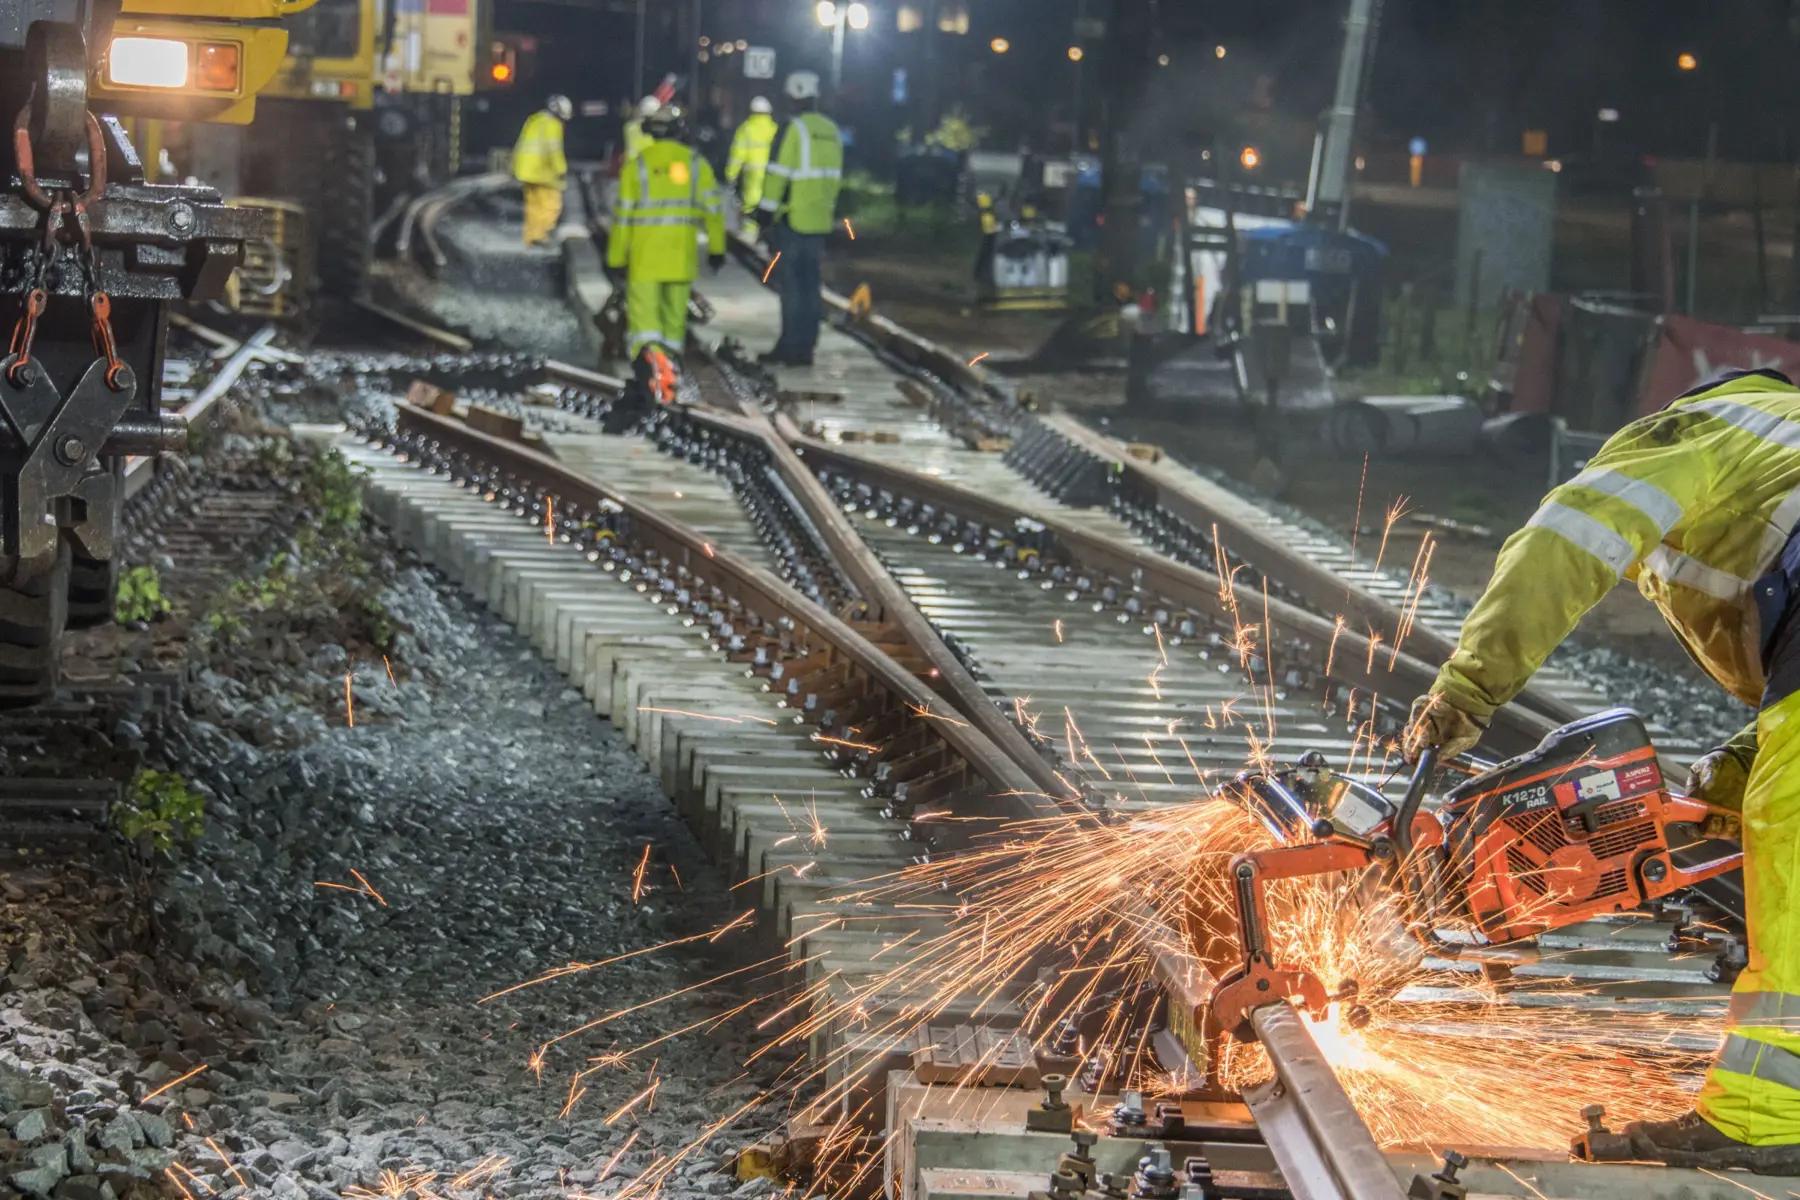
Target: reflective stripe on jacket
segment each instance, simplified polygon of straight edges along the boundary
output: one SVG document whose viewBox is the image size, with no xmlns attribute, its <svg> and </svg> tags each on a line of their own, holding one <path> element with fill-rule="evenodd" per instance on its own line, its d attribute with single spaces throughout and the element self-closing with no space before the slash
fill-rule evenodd
<svg viewBox="0 0 1800 1200">
<path fill-rule="evenodd" d="M 657 282 L 690 282 L 698 276 L 698 238 L 703 229 L 711 255 L 724 254 L 725 240 L 722 193 L 710 164 L 685 144 L 669 140 L 652 142 L 623 169 L 609 236 L 607 256 L 610 266 L 627 268 L 630 279 Z"/>
<path fill-rule="evenodd" d="M 834 222 L 836 205 L 841 183 L 843 156 L 842 137 L 836 125 L 818 112 L 807 112 L 791 120 L 783 133 L 775 160 L 770 163 L 760 210 L 769 214 L 785 213 L 789 227 L 800 234 L 825 234 Z"/>
<path fill-rule="evenodd" d="M 768 166 L 779 127 L 772 115 L 754 112 L 739 126 L 732 141 L 726 166 L 725 177 L 728 182 L 735 184 L 744 170 L 761 171 Z"/>
<path fill-rule="evenodd" d="M 514 148 L 512 160 L 512 174 L 521 183 L 561 185 L 567 174 L 567 165 L 564 153 L 563 122 L 547 111 L 539 111 L 526 120 Z"/>
<path fill-rule="evenodd" d="M 1640 419 L 1613 435 L 1576 478 L 1552 491 L 1527 525 L 1503 545 L 1491 583 L 1463 626 L 1458 649 L 1440 672 L 1433 689 L 1479 719 L 1512 698 L 1579 620 L 1622 579 L 1632 581 L 1661 611 L 1694 660 L 1721 686 L 1747 704 L 1756 705 L 1764 692 L 1763 633 L 1753 584 L 1768 570 L 1800 521 L 1800 388 L 1769 373 L 1748 374 L 1682 397 L 1661 413 Z"/>
</svg>

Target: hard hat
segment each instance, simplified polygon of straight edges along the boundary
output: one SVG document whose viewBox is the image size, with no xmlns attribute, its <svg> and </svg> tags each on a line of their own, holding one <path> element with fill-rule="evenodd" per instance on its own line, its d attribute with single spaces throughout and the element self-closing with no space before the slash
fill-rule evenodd
<svg viewBox="0 0 1800 1200">
<path fill-rule="evenodd" d="M 667 138 L 677 135 L 686 113 L 679 106 L 671 103 L 667 105 L 661 105 L 653 112 L 643 118 L 643 130 L 655 138 Z"/>
<path fill-rule="evenodd" d="M 772 114 L 773 106 L 767 98 L 762 96 L 755 96 L 750 102 L 749 108 L 752 113 L 763 114 Z"/>
<path fill-rule="evenodd" d="M 819 95 L 821 81 L 816 73 L 808 71 L 799 71 L 790 74 L 786 81 L 785 91 L 787 96 L 795 100 L 817 99 Z"/>
<path fill-rule="evenodd" d="M 640 119 L 648 118 L 662 108 L 662 102 L 652 94 L 643 98 L 639 103 L 637 110 L 637 114 Z"/>
<path fill-rule="evenodd" d="M 566 121 L 571 119 L 573 115 L 573 107 L 569 98 L 560 94 L 552 94 L 546 102 L 546 109 L 559 119 Z"/>
</svg>

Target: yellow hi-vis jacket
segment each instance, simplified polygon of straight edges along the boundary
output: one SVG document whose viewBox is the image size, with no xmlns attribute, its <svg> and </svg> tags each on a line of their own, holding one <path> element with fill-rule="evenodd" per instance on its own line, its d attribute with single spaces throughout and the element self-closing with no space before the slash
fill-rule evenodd
<svg viewBox="0 0 1800 1200">
<path fill-rule="evenodd" d="M 567 174 L 562 121 L 548 111 L 538 111 L 526 120 L 514 149 L 512 160 L 512 174 L 520 183 L 551 185 L 562 185 Z"/>
<path fill-rule="evenodd" d="M 1800 520 L 1800 389 L 1767 375 L 1746 375 L 1679 399 L 1659 414 L 1639 419 L 1613 435 L 1577 477 L 1552 491 L 1527 525 L 1503 545 L 1491 583 L 1463 626 L 1458 647 L 1432 688 L 1458 708 L 1482 720 L 1517 693 L 1577 622 L 1623 578 L 1658 607 L 1691 656 L 1719 685 L 1747 704 L 1757 705 L 1763 693 L 1762 626 L 1752 586 L 1771 567 Z"/>
<path fill-rule="evenodd" d="M 629 279 L 654 282 L 689 282 L 698 277 L 698 237 L 703 229 L 712 256 L 726 252 L 722 194 L 710 164 L 688 146 L 672 140 L 653 141 L 623 168 L 608 240 L 608 264 L 615 268 L 627 268 Z"/>
<path fill-rule="evenodd" d="M 833 226 L 842 173 L 843 151 L 841 135 L 836 125 L 818 112 L 806 112 L 791 120 L 783 132 L 775 159 L 769 166 L 760 211 L 773 215 L 785 212 L 789 227 L 799 234 L 825 234 Z"/>
<path fill-rule="evenodd" d="M 737 129 L 730 148 L 725 173 L 726 181 L 734 185 L 748 172 L 743 193 L 746 206 L 753 208 L 760 202 L 763 178 L 771 157 L 779 126 L 772 115 L 753 112 Z M 750 195 L 753 186 L 756 194 Z"/>
</svg>

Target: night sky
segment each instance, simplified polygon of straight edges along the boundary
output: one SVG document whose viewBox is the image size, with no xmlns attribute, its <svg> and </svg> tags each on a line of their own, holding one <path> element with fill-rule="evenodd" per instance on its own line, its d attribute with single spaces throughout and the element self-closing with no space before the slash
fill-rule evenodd
<svg viewBox="0 0 1800 1200">
<path fill-rule="evenodd" d="M 1386 0 L 1379 49 L 1369 84 L 1365 143 L 1373 150 L 1398 149 L 1414 136 L 1425 137 L 1434 153 L 1517 153 L 1526 129 L 1544 129 L 1558 156 L 1698 156 L 1715 126 L 1721 155 L 1740 158 L 1793 159 L 1800 151 L 1794 80 L 1800 60 L 1800 0 Z M 839 114 L 864 127 L 885 130 L 961 101 L 990 131 L 989 143 L 1069 141 L 1079 86 L 1085 126 L 1098 124 L 1100 62 L 1109 47 L 1092 42 L 1079 69 L 1066 58 L 1078 0 L 968 0 L 969 35 L 898 34 L 894 15 L 902 0 L 868 0 L 875 16 L 869 31 L 850 34 Z M 1157 132 L 1204 141 L 1248 130 L 1309 144 L 1312 124 L 1331 98 L 1346 0 L 1159 0 L 1157 39 L 1139 50 L 1148 88 L 1135 103 Z M 541 36 L 539 73 L 493 115 L 510 123 L 554 87 L 581 98 L 621 98 L 630 85 L 634 0 L 498 0 L 497 27 Z M 812 21 L 812 0 L 703 0 L 705 34 L 777 46 L 782 70 L 828 63 L 829 37 Z M 687 19 L 694 0 L 650 0 L 649 77 L 692 68 Z M 707 79 L 725 84 L 738 105 L 747 97 L 737 57 L 709 63 Z M 892 103 L 894 68 L 909 71 L 907 104 Z M 1675 64 L 1684 50 L 1699 57 L 1700 69 L 1684 74 Z M 1595 117 L 1601 108 L 1618 109 L 1620 122 L 1601 128 Z M 1012 48 L 1002 57 L 988 48 L 993 37 L 1006 37 Z M 1085 0 L 1089 14 L 1105 12 L 1109 0 Z"/>
</svg>

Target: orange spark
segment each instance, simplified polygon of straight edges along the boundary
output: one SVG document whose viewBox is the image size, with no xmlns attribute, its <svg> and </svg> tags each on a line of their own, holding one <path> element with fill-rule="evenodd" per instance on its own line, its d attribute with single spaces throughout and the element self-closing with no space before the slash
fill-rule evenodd
<svg viewBox="0 0 1800 1200">
<path fill-rule="evenodd" d="M 354 718 L 352 684 L 352 674 L 346 673 L 344 680 L 344 690 L 346 705 L 347 724 L 349 728 L 354 728 Z"/>
<path fill-rule="evenodd" d="M 386 672 L 392 686 L 397 690 L 398 685 L 391 666 L 388 656 L 383 655 L 383 661 Z"/>
<path fill-rule="evenodd" d="M 781 257 L 781 253 L 777 252 L 770 261 L 761 280 L 763 284 L 767 283 Z"/>
<path fill-rule="evenodd" d="M 554 547 L 555 541 L 554 502 L 553 497 L 546 497 L 545 530 L 547 541 Z"/>
<path fill-rule="evenodd" d="M 208 1145 L 227 1167 L 230 1172 L 237 1180 L 239 1184 L 248 1187 L 247 1182 L 226 1154 L 221 1149 L 213 1138 L 209 1137 L 205 1139 Z"/>
<path fill-rule="evenodd" d="M 853 242 L 857 239 L 852 225 L 848 217 L 844 217 L 843 223 L 847 233 Z"/>
<path fill-rule="evenodd" d="M 974 357 L 967 366 L 973 367 L 990 356 L 990 352 L 982 352 Z"/>
<path fill-rule="evenodd" d="M 651 844 L 646 844 L 641 858 L 634 873 L 632 896 L 633 905 L 638 904 L 644 891 L 646 870 L 652 848 Z"/>
<path fill-rule="evenodd" d="M 148 1093 L 137 1102 L 141 1104 L 168 1091 L 208 1069 L 208 1065 L 202 1065 L 170 1081 Z"/>
</svg>

